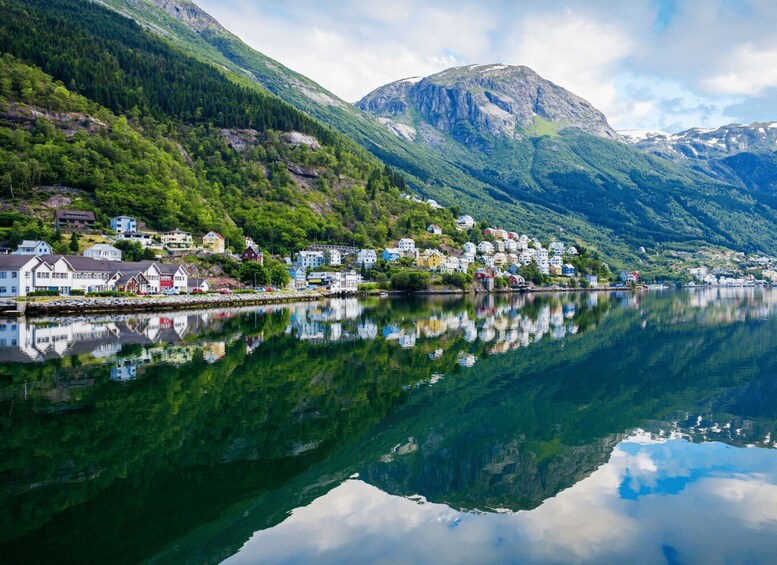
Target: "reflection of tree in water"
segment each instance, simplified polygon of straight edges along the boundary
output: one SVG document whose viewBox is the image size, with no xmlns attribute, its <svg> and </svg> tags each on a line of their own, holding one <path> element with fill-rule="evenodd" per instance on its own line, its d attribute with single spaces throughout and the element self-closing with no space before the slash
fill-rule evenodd
<svg viewBox="0 0 777 565">
<path fill-rule="evenodd" d="M 355 471 L 390 493 L 423 495 L 462 508 L 530 508 L 579 480 L 605 461 L 621 434 L 634 427 L 709 405 L 717 398 L 739 399 L 724 404 L 731 414 L 747 419 L 748 396 L 770 393 L 771 388 L 746 388 L 759 375 L 743 369 L 743 361 L 773 374 L 774 317 L 712 326 L 676 318 L 676 312 L 696 308 L 685 296 L 640 298 L 638 308 L 624 298 L 579 294 L 461 300 L 374 301 L 340 319 L 325 308 L 308 305 L 322 323 L 340 323 L 346 336 L 368 321 L 419 331 L 416 346 L 407 350 L 383 338 L 302 343 L 289 331 L 294 312 L 287 307 L 259 317 L 248 311 L 218 319 L 219 332 L 201 326 L 196 341 L 225 341 L 225 355 L 210 365 L 198 354 L 184 365 L 150 364 L 140 379 L 119 385 L 104 374 L 66 400 L 54 404 L 44 394 L 20 401 L 18 386 L 25 382 L 45 387 L 54 373 L 73 370 L 70 356 L 40 364 L 13 364 L 1 387 L 5 419 L 2 423 L 2 528 L 5 554 L 53 558 L 59 551 L 79 547 L 95 560 L 120 554 L 129 562 L 147 558 L 201 525 L 222 518 L 229 532 L 214 524 L 211 531 L 180 547 L 216 555 L 234 551 L 253 530 L 279 522 L 290 508 L 304 504 Z M 543 312 L 579 326 L 578 332 L 562 340 L 542 339 L 531 346 L 489 356 L 493 342 L 467 342 L 460 327 L 439 333 L 435 320 L 465 316 L 482 328 L 544 318 Z M 467 370 L 456 364 L 460 354 L 478 356 L 479 362 Z M 79 356 L 80 368 L 102 369 L 94 360 Z M 759 433 L 774 422 L 762 410 Z M 147 347 L 134 344 L 121 354 L 136 355 Z M 149 516 L 172 515 L 164 527 Z"/>
</svg>

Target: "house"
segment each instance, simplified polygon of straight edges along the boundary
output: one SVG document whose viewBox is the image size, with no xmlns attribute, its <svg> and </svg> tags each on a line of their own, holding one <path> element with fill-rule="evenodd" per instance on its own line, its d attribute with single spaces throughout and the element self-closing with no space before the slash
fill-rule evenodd
<svg viewBox="0 0 777 565">
<path fill-rule="evenodd" d="M 399 241 L 396 247 L 406 254 L 415 254 L 416 248 L 415 241 L 410 238 L 404 238 L 399 240 Z"/>
<path fill-rule="evenodd" d="M 566 249 L 566 254 L 569 255 L 576 255 L 578 254 L 578 250 L 574 246 L 570 246 L 570 247 Z"/>
<path fill-rule="evenodd" d="M 477 251 L 477 247 L 474 243 L 470 242 L 468 242 L 463 245 L 464 254 L 473 256 L 476 255 Z"/>
<path fill-rule="evenodd" d="M 383 260 L 387 262 L 392 262 L 397 261 L 403 256 L 403 252 L 398 248 L 387 248 L 383 250 L 382 256 Z"/>
<path fill-rule="evenodd" d="M 499 267 L 505 266 L 507 263 L 507 257 L 505 253 L 499 252 L 501 253 L 496 253 L 493 257 L 493 265 Z"/>
<path fill-rule="evenodd" d="M 306 288 L 308 283 L 306 278 L 305 269 L 299 266 L 296 266 L 289 269 L 288 271 L 291 278 L 290 287 L 295 290 L 300 290 Z"/>
<path fill-rule="evenodd" d="M 640 277 L 637 271 L 626 272 L 628 271 L 622 271 L 620 274 L 619 279 L 623 282 L 631 283 L 635 283 L 639 281 Z"/>
<path fill-rule="evenodd" d="M 307 276 L 307 280 L 308 286 L 312 286 L 327 285 L 330 283 L 330 279 L 337 273 L 327 272 L 310 272 Z"/>
<path fill-rule="evenodd" d="M 576 276 L 576 270 L 573 265 L 567 263 L 563 265 L 562 270 L 561 272 L 562 276 L 568 277 L 572 277 Z"/>
<path fill-rule="evenodd" d="M 374 265 L 377 261 L 377 255 L 375 251 L 371 249 L 361 249 L 357 255 L 356 264 L 362 267 L 366 270 L 370 270 Z"/>
<path fill-rule="evenodd" d="M 299 251 L 295 259 L 295 264 L 305 270 L 316 268 L 325 265 L 325 259 L 324 252 L 320 251 Z"/>
<path fill-rule="evenodd" d="M 148 281 L 141 271 L 133 274 L 131 272 L 126 274 L 121 275 L 114 285 L 115 289 L 122 292 L 128 292 L 137 293 L 148 292 L 149 285 Z"/>
<path fill-rule="evenodd" d="M 475 224 L 475 220 L 472 216 L 466 215 L 461 215 L 457 220 L 457 225 L 456 229 L 460 230 L 467 231 L 473 228 Z"/>
<path fill-rule="evenodd" d="M 342 255 L 340 251 L 336 249 L 327 249 L 325 252 L 325 260 L 327 265 L 332 266 L 340 266 L 342 263 Z"/>
<path fill-rule="evenodd" d="M 508 281 L 509 286 L 515 288 L 526 288 L 527 284 L 524 278 L 521 275 L 513 274 L 509 276 Z"/>
<path fill-rule="evenodd" d="M 445 261 L 445 256 L 440 251 L 432 249 L 427 249 L 416 258 L 416 265 L 420 268 L 425 268 L 431 270 L 436 270 L 440 268 Z"/>
<path fill-rule="evenodd" d="M 599 284 L 598 277 L 595 275 L 590 274 L 585 276 L 586 281 L 590 284 L 588 285 L 594 286 Z"/>
<path fill-rule="evenodd" d="M 362 276 L 355 271 L 342 271 L 344 272 L 334 273 L 330 283 L 330 289 L 336 292 L 348 293 L 349 294 L 358 292 L 358 287 L 362 282 Z"/>
<path fill-rule="evenodd" d="M 112 290 L 116 282 L 121 276 L 119 269 L 120 262 L 100 261 L 88 257 L 56 255 L 42 256 L 43 262 L 33 269 L 35 290 L 53 290 L 64 295 L 69 295 L 73 289 L 85 292 L 94 292 Z"/>
<path fill-rule="evenodd" d="M 564 244 L 560 242 L 555 241 L 550 243 L 549 248 L 551 252 L 555 255 L 562 255 L 564 252 L 565 246 Z"/>
<path fill-rule="evenodd" d="M 254 261 L 263 266 L 263 254 L 256 245 L 252 243 L 252 244 L 247 246 L 241 257 L 243 261 Z"/>
<path fill-rule="evenodd" d="M 427 232 L 431 233 L 434 235 L 442 235 L 442 229 L 439 225 L 435 224 L 430 224 L 427 228 Z"/>
<path fill-rule="evenodd" d="M 0 255 L 0 298 L 23 297 L 28 293 L 34 290 L 34 277 L 33 270 L 44 261 L 36 255 L 7 254 L 5 255 Z"/>
<path fill-rule="evenodd" d="M 187 289 L 188 293 L 200 292 L 205 293 L 210 291 L 210 284 L 208 280 L 203 278 L 189 278 Z"/>
<path fill-rule="evenodd" d="M 514 239 L 508 239 L 503 241 L 504 251 L 509 252 L 514 252 L 518 250 L 518 243 L 519 242 Z"/>
<path fill-rule="evenodd" d="M 559 269 L 559 273 L 563 265 L 563 258 L 557 255 L 555 255 L 549 259 L 549 265 L 552 267 Z"/>
<path fill-rule="evenodd" d="M 58 229 L 76 229 L 93 228 L 95 225 L 95 217 L 93 212 L 76 210 L 56 210 L 54 214 L 54 227 Z"/>
<path fill-rule="evenodd" d="M 483 241 L 478 244 L 477 249 L 479 253 L 486 255 L 490 255 L 494 253 L 494 246 L 491 242 Z"/>
<path fill-rule="evenodd" d="M 154 245 L 154 241 L 152 235 L 148 233 L 131 231 L 133 232 L 125 232 L 117 234 L 116 239 L 118 241 L 127 241 L 136 242 L 140 244 L 142 248 L 146 248 Z"/>
<path fill-rule="evenodd" d="M 89 257 L 96 260 L 117 261 L 121 261 L 122 255 L 122 251 L 111 245 L 107 244 L 94 244 L 83 252 L 83 257 Z"/>
<path fill-rule="evenodd" d="M 40 240 L 24 240 L 18 245 L 17 250 L 12 253 L 16 255 L 48 255 L 52 253 L 52 248 L 47 242 Z"/>
<path fill-rule="evenodd" d="M 135 218 L 124 216 L 117 216 L 110 219 L 110 229 L 118 234 L 137 231 L 137 222 Z"/>
<path fill-rule="evenodd" d="M 193 246 L 193 241 L 191 233 L 176 229 L 174 230 L 162 233 L 161 237 L 163 245 L 174 250 L 191 249 Z"/>
<path fill-rule="evenodd" d="M 203 250 L 207 253 L 223 254 L 226 250 L 226 239 L 220 234 L 214 231 L 210 231 L 202 237 L 202 244 Z"/>
<path fill-rule="evenodd" d="M 159 291 L 163 292 L 168 289 L 176 289 L 180 292 L 186 292 L 188 287 L 188 273 L 183 265 L 175 264 L 158 264 L 159 273 Z"/>
</svg>

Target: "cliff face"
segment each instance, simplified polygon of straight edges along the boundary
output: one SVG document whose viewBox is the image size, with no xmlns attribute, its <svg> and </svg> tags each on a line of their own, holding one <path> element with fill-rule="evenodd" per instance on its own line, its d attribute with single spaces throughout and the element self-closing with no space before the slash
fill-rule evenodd
<svg viewBox="0 0 777 565">
<path fill-rule="evenodd" d="M 604 115 L 585 100 L 546 80 L 527 67 L 502 65 L 474 65 L 450 69 L 422 79 L 417 78 L 400 80 L 381 87 L 366 96 L 357 103 L 358 107 L 377 116 L 412 126 L 414 114 L 424 122 L 443 132 L 450 133 L 460 141 L 464 131 L 471 128 L 480 135 L 506 136 L 512 139 L 520 139 L 540 121 L 550 122 L 555 129 L 574 128 L 590 134 L 617 140 L 619 135 L 609 126 Z"/>
</svg>

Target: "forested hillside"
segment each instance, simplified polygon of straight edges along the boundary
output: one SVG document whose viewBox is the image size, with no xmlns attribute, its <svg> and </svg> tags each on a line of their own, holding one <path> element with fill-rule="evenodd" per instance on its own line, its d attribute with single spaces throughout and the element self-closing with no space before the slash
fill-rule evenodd
<svg viewBox="0 0 777 565">
<path fill-rule="evenodd" d="M 251 235 L 260 245 L 275 253 L 288 252 L 314 242 L 381 245 L 396 234 L 421 233 L 432 220 L 454 234 L 452 214 L 399 198 L 405 180 L 348 139 L 255 86 L 238 84 L 214 67 L 192 59 L 128 19 L 90 2 L 59 0 L 3 1 L 3 19 L 0 23 L 0 179 L 5 212 L 0 220 L 11 240 L 50 235 L 46 222 L 32 222 L 25 210 L 43 210 L 40 188 L 53 185 L 76 189 L 74 200 L 78 206 L 96 211 L 102 221 L 115 214 L 133 214 L 157 229 L 185 228 L 199 234 L 216 228 L 239 248 L 242 234 Z"/>
</svg>

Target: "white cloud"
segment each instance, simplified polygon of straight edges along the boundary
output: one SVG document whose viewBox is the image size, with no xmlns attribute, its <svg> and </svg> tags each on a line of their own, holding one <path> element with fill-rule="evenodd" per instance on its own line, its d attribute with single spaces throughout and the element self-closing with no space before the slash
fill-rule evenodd
<svg viewBox="0 0 777 565">
<path fill-rule="evenodd" d="M 653 0 L 608 1 L 560 0 L 513 2 L 506 0 L 446 0 L 399 0 L 389 3 L 368 3 L 357 0 L 318 2 L 307 0 L 199 0 L 203 7 L 255 48 L 316 81 L 347 101 L 354 101 L 380 85 L 409 76 L 424 76 L 458 65 L 495 62 L 530 66 L 543 76 L 585 98 L 604 112 L 615 128 L 630 129 L 646 127 L 671 131 L 696 125 L 711 126 L 741 120 L 734 112 L 749 108 L 746 116 L 775 121 L 771 103 L 748 107 L 747 100 L 777 86 L 777 43 L 774 38 L 773 22 L 777 20 L 777 3 L 766 0 L 735 1 L 679 2 L 667 20 L 656 26 L 660 6 Z M 624 75 L 634 88 L 623 90 Z"/>
</svg>

